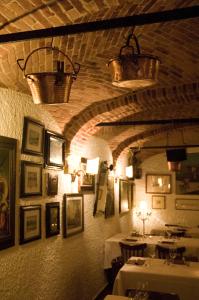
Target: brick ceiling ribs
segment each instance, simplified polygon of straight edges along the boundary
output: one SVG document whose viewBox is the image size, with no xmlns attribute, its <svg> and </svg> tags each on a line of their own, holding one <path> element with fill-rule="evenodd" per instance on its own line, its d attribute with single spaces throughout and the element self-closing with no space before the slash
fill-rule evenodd
<svg viewBox="0 0 199 300">
<path fill-rule="evenodd" d="M 113 1 L 103 0 L 17 0 L 2 0 L 0 4 L 0 87 L 10 88 L 30 95 L 30 91 L 22 72 L 17 65 L 16 61 L 20 58 L 25 59 L 32 50 L 39 47 L 52 45 L 57 47 L 69 56 L 73 62 L 77 62 L 82 65 L 77 79 L 73 84 L 69 103 L 44 107 L 56 120 L 63 132 L 71 147 L 85 142 L 89 136 L 94 135 L 106 139 L 113 151 L 114 161 L 124 151 L 139 141 L 146 142 L 151 139 L 165 135 L 165 131 L 174 130 L 173 126 L 164 125 L 109 127 L 111 128 L 99 128 L 95 125 L 100 122 L 177 118 L 184 118 L 199 117 L 198 103 L 199 99 L 199 17 L 137 26 L 115 28 L 90 32 L 82 32 L 75 34 L 5 43 L 1 43 L 1 36 L 35 30 L 39 30 L 77 24 L 144 14 L 149 14 L 190 7 L 198 5 L 198 0 L 177 1 L 173 0 L 117 0 Z M 117 56 L 128 35 L 133 29 L 139 40 L 141 52 L 151 54 L 159 57 L 161 61 L 158 85 L 150 89 L 133 91 L 114 87 L 111 83 L 110 71 L 107 66 L 109 59 Z M 53 61 L 59 58 L 53 53 L 41 51 L 31 57 L 27 67 L 27 73 L 53 71 Z M 198 128 L 197 124 L 192 126 Z"/>
</svg>

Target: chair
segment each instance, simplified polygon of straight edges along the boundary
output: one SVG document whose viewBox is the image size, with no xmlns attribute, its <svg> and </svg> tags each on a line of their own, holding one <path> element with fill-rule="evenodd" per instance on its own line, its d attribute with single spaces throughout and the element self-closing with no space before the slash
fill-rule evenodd
<svg viewBox="0 0 199 300">
<path fill-rule="evenodd" d="M 144 256 L 144 250 L 146 249 L 147 245 L 146 243 L 136 244 L 130 245 L 132 244 L 128 244 L 121 242 L 119 243 L 121 250 L 122 256 L 125 264 L 127 261 L 131 256 L 135 256 L 142 257 Z"/>
<path fill-rule="evenodd" d="M 169 258 L 170 249 L 171 249 L 170 247 L 166 247 L 164 244 L 164 246 L 158 245 L 156 245 L 156 247 L 155 251 L 157 255 L 158 258 L 163 259 Z M 177 247 L 175 248 L 177 253 L 177 254 L 176 258 L 178 259 L 182 259 L 183 255 L 184 251 L 185 253 L 186 248 L 184 247 Z"/>
</svg>

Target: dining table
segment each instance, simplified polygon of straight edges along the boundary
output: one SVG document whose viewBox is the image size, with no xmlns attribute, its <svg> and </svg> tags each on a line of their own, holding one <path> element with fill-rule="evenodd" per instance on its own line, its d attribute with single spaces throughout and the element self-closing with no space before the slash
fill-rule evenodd
<svg viewBox="0 0 199 300">
<path fill-rule="evenodd" d="M 133 236 L 129 233 L 118 233 L 113 236 L 105 240 L 104 251 L 104 269 L 108 269 L 112 267 L 112 260 L 120 256 L 121 256 L 121 252 L 119 242 L 124 242 L 130 244 L 136 244 L 145 243 L 147 244 L 146 255 L 151 257 L 155 252 L 155 248 L 157 244 L 173 247 L 185 247 L 185 251 L 184 256 L 193 256 L 199 258 L 199 238 L 178 237 L 176 238 L 166 238 L 163 236 L 157 236 L 151 235 L 136 237 L 138 236 Z"/>
<path fill-rule="evenodd" d="M 123 267 L 119 271 L 115 280 L 113 288 L 113 295 L 125 295 L 126 291 L 130 289 L 138 290 L 143 286 L 149 291 L 164 293 L 168 293 L 175 294 L 179 296 L 180 300 L 194 300 L 199 299 L 199 262 L 191 262 L 188 264 L 183 264 L 167 263 L 167 261 L 162 259 L 146 258 L 131 257 Z"/>
</svg>

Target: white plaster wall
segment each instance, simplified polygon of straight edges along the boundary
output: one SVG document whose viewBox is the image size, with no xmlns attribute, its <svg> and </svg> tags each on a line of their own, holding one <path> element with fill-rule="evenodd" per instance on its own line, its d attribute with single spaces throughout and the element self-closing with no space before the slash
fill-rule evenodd
<svg viewBox="0 0 199 300">
<path fill-rule="evenodd" d="M 143 162 L 141 166 L 143 173 L 142 179 L 135 180 L 135 190 L 134 188 L 135 195 L 134 204 L 134 208 L 133 217 L 134 215 L 133 227 L 141 233 L 142 233 L 142 222 L 136 215 L 136 211 L 139 206 L 139 202 L 142 200 L 146 200 L 148 204 L 149 209 L 151 209 L 152 214 L 146 222 L 146 233 L 150 233 L 151 229 L 165 229 L 165 223 L 172 223 L 184 225 L 195 226 L 199 226 L 199 211 L 179 210 L 175 210 L 175 199 L 179 198 L 188 199 L 198 199 L 198 195 L 175 195 L 175 172 L 169 172 L 165 153 L 160 153 L 162 154 L 155 155 L 147 159 Z M 166 209 L 152 209 L 152 194 L 145 193 L 145 174 L 171 174 L 172 178 L 172 194 L 163 194 L 166 198 Z M 186 150 L 188 153 L 195 152 L 199 152 L 199 149 L 195 148 Z"/>
<path fill-rule="evenodd" d="M 57 196 L 53 197 L 46 197 L 44 192 L 44 197 L 33 197 L 25 199 L 19 199 L 19 175 L 20 159 L 42 162 L 42 158 L 20 154 L 21 149 L 23 122 L 24 116 L 29 116 L 41 121 L 45 124 L 45 128 L 59 132 L 60 131 L 56 123 L 52 118 L 42 107 L 34 105 L 30 97 L 16 92 L 0 88 L 0 135 L 15 138 L 18 140 L 17 178 L 16 183 L 17 188 L 16 197 L 16 237 L 15 246 L 1 251 L 0 254 L 0 300 L 36 300 L 40 299 L 45 300 L 92 300 L 104 286 L 106 282 L 103 269 L 103 262 L 104 240 L 119 231 L 128 231 L 131 221 L 130 213 L 125 216 L 119 217 L 118 210 L 118 197 L 116 193 L 116 212 L 114 217 L 105 220 L 103 216 L 93 217 L 93 207 L 95 198 L 94 194 L 85 195 L 84 200 L 85 212 L 84 216 L 85 226 L 84 232 L 75 236 L 65 239 L 62 236 L 62 229 L 60 235 L 46 239 L 45 236 L 45 202 L 58 201 L 62 204 L 63 192 L 67 190 L 63 179 L 62 172 L 58 170 L 59 178 L 59 191 Z M 42 205 L 42 239 L 23 245 L 19 245 L 19 205 L 39 204 Z M 104 141 L 96 138 L 92 138 L 81 152 L 90 156 L 100 156 L 105 160 L 112 160 L 111 153 Z M 44 180 L 46 172 L 56 172 L 56 171 L 44 170 Z"/>
</svg>

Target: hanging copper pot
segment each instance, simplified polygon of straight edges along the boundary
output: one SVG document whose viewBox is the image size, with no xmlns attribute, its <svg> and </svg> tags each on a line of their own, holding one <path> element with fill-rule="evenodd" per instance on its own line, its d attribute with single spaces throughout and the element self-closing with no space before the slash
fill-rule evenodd
<svg viewBox="0 0 199 300">
<path fill-rule="evenodd" d="M 34 104 L 55 104 L 68 103 L 69 99 L 71 88 L 73 81 L 75 80 L 80 69 L 80 65 L 77 63 L 73 64 L 69 57 L 62 51 L 55 47 L 45 46 L 47 47 L 42 47 L 35 49 L 28 55 L 26 59 L 23 68 L 19 62 L 25 59 L 18 59 L 17 62 L 18 65 L 23 72 L 31 91 Z M 71 70 L 67 72 L 64 71 L 64 61 L 57 61 L 57 72 L 45 72 L 26 74 L 26 69 L 28 61 L 32 54 L 39 50 L 43 50 L 46 49 L 60 52 L 68 61 L 71 67 Z"/>
<path fill-rule="evenodd" d="M 119 87 L 128 88 L 133 89 L 144 88 L 155 85 L 157 83 L 159 67 L 160 62 L 158 57 L 147 54 L 141 54 L 139 44 L 137 39 L 134 34 L 130 34 L 127 39 L 126 43 L 120 50 L 119 56 L 110 60 L 108 63 L 108 66 L 111 66 L 112 80 L 112 84 Z M 137 53 L 134 53 L 134 49 L 133 46 L 130 46 L 130 41 L 132 37 L 135 42 Z M 124 54 L 123 53 L 126 49 L 130 50 L 130 53 Z"/>
</svg>

